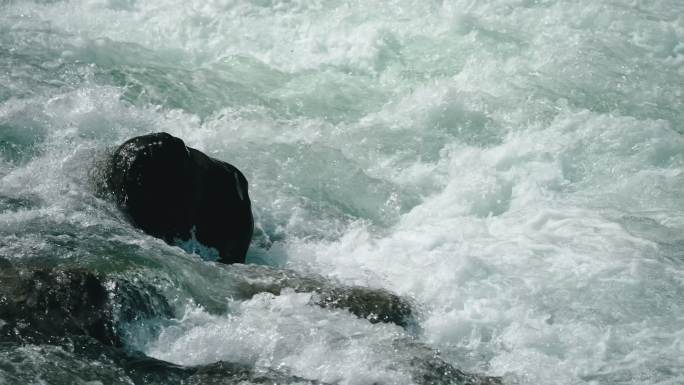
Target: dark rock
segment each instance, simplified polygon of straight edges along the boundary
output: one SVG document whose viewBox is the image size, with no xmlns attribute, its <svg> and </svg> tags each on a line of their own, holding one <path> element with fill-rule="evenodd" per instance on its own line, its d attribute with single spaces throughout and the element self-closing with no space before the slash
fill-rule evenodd
<svg viewBox="0 0 684 385">
<path fill-rule="evenodd" d="M 279 296 L 283 290 L 288 288 L 298 292 L 304 292 L 313 293 L 311 304 L 326 308 L 345 309 L 358 317 L 367 319 L 370 323 L 393 323 L 406 328 L 414 322 L 412 306 L 408 300 L 386 290 L 355 286 L 345 286 L 320 276 L 311 274 L 305 276 L 291 270 L 254 265 L 233 265 L 223 267 L 224 271 L 232 275 L 231 281 L 238 285 L 239 298 L 250 298 L 257 293 L 266 292 Z"/>
<path fill-rule="evenodd" d="M 243 263 L 252 236 L 254 225 L 248 193 L 248 182 L 240 171 L 228 163 L 212 158 L 197 150 L 186 146 L 182 140 L 165 133 L 156 133 L 133 138 L 122 144 L 113 154 L 107 167 L 105 187 L 113 196 L 117 204 L 130 218 L 133 223 L 147 233 L 173 244 L 194 239 L 206 246 L 214 248 L 223 263 Z"/>
<path fill-rule="evenodd" d="M 412 376 L 414 383 L 418 384 L 433 385 L 501 385 L 502 381 L 500 377 L 492 377 L 463 372 L 442 359 L 438 352 L 411 338 L 401 338 L 393 341 L 393 349 L 405 352 L 401 359 L 398 360 L 401 365 L 408 368 Z"/>
<path fill-rule="evenodd" d="M 174 313 L 165 298 L 152 286 L 135 279 L 129 279 L 86 270 L 82 268 L 56 268 L 16 265 L 0 257 L 0 357 L 23 362 L 20 372 L 0 364 L 0 381 L 9 379 L 17 383 L 24 383 L 37 375 L 63 384 L 78 378 L 86 382 L 101 379 L 107 383 L 162 384 L 232 384 L 241 383 L 280 384 L 321 384 L 273 370 L 258 369 L 242 364 L 221 362 L 200 366 L 186 367 L 149 357 L 141 353 L 125 349 L 118 328 L 120 323 L 153 318 L 172 318 Z M 49 363 L 27 356 L 25 346 L 47 358 Z M 93 372 L 92 362 L 98 362 L 97 369 Z"/>
<path fill-rule="evenodd" d="M 183 383 L 189 385 L 222 385 L 245 384 L 263 384 L 267 385 L 290 384 L 325 385 L 325 383 L 294 376 L 271 369 L 256 369 L 247 365 L 225 362 L 218 362 L 213 364 L 196 367 L 196 372 Z"/>
<path fill-rule="evenodd" d="M 103 344 L 113 346 L 121 346 L 122 342 L 116 327 L 118 323 L 147 318 L 172 317 L 172 309 L 166 301 L 153 287 L 119 278 L 108 278 L 100 274 L 82 269 L 16 268 L 2 259 L 0 273 L 0 318 L 4 323 L 0 329 L 0 341 L 28 343 L 50 343 L 67 336 L 81 335 L 91 337 Z"/>
<path fill-rule="evenodd" d="M 388 291 L 381 289 L 373 289 L 355 286 L 357 287 L 337 288 L 332 288 L 327 290 L 323 290 L 315 297 L 313 302 L 318 305 L 327 308 L 339 308 L 346 309 L 350 312 L 358 317 L 367 319 L 370 323 L 392 323 L 406 328 L 412 320 L 412 309 L 408 302 L 400 297 Z"/>
<path fill-rule="evenodd" d="M 182 384 L 223 385 L 242 383 L 275 384 L 322 384 L 316 381 L 298 377 L 283 371 L 235 363 L 221 362 L 198 366 L 182 366 L 149 357 L 139 352 L 132 352 L 124 348 L 118 325 L 123 322 L 135 322 L 147 319 L 173 317 L 172 310 L 164 297 L 151 285 L 141 280 L 139 275 L 106 274 L 76 267 L 25 266 L 0 258 L 0 361 L 22 362 L 21 371 L 0 363 L 0 378 L 15 383 L 28 383 L 34 377 L 48 378 L 50 383 L 69 383 L 79 379 L 83 382 L 96 381 L 115 384 Z M 246 295 L 264 291 L 276 294 L 288 287 L 301 292 L 314 292 L 312 305 L 345 308 L 358 316 L 367 318 L 372 322 L 390 322 L 405 324 L 411 315 L 408 302 L 383 290 L 337 286 L 321 277 L 305 276 L 286 270 L 236 264 L 220 268 L 241 277 L 240 292 Z M 416 384 L 444 385 L 451 384 L 474 385 L 500 385 L 500 379 L 471 374 L 458 370 L 441 358 L 437 352 L 411 338 L 400 338 L 387 345 L 387 352 L 393 352 L 396 365 L 407 370 Z"/>
<path fill-rule="evenodd" d="M 325 385 L 320 382 L 291 375 L 285 372 L 236 363 L 220 362 L 196 366 L 183 366 L 146 356 L 139 352 L 129 352 L 123 349 L 105 345 L 87 336 L 74 336 L 54 341 L 50 344 L 0 344 L 0 383 L 23 384 L 35 383 L 35 379 L 39 378 L 48 384 L 100 383 L 118 385 L 223 385 L 250 384 L 270 384 Z M 18 367 L 13 367 L 16 362 Z"/>
<path fill-rule="evenodd" d="M 71 334 L 88 335 L 106 344 L 115 345 L 121 344 L 113 328 L 111 309 L 108 305 L 108 294 L 97 275 L 83 271 L 48 271 L 44 270 L 26 271 L 4 268 L 0 274 L 0 316 L 6 323 L 1 331 L 3 339 L 14 337 L 23 341 L 34 343 L 48 341 Z"/>
</svg>

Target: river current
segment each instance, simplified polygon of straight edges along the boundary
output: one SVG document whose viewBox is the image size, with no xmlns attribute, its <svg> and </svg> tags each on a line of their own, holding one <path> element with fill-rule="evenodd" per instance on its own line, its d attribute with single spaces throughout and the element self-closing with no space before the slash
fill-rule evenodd
<svg viewBox="0 0 684 385">
<path fill-rule="evenodd" d="M 466 372 L 502 377 L 504 384 L 684 384 L 684 3 L 680 0 L 490 0 L 295 1 L 259 0 L 0 0 L 0 258 L 137 273 L 171 298 L 175 316 L 148 327 L 132 324 L 124 331 L 126 347 L 178 365 L 203 365 L 223 361 L 282 371 L 301 378 L 337 384 L 413 384 L 405 354 L 395 341 L 408 339 L 437 352 L 444 361 Z M 99 156 L 132 136 L 160 131 L 179 136 L 190 146 L 237 166 L 248 178 L 256 228 L 246 262 L 323 276 L 336 283 L 386 289 L 409 300 L 415 306 L 415 324 L 406 329 L 390 324 L 372 324 L 341 309 L 312 308 L 309 293 L 291 291 L 234 299 L 214 263 L 146 235 L 129 225 L 111 202 L 97 198 L 90 181 Z M 60 346 L 30 345 L 0 351 L 0 384 L 129 384 L 128 379 L 110 364 L 76 359 Z"/>
</svg>

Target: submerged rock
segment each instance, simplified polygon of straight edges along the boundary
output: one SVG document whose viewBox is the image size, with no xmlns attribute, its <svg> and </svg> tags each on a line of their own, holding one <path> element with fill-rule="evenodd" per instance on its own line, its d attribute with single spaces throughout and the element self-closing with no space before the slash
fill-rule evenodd
<svg viewBox="0 0 684 385">
<path fill-rule="evenodd" d="M 15 266 L 7 260 L 0 258 L 0 361 L 22 363 L 15 368 L 10 364 L 0 366 L 0 382 L 28 383 L 39 377 L 48 379 L 50 383 L 73 383 L 78 377 L 82 382 L 99 381 L 115 384 L 225 384 L 248 383 L 271 384 L 322 384 L 317 382 L 268 369 L 259 369 L 243 364 L 222 362 L 186 367 L 149 357 L 141 353 L 125 349 L 119 327 L 121 323 L 154 318 L 173 318 L 173 311 L 165 298 L 151 285 L 138 281 L 91 271 L 81 268 L 54 268 L 31 266 Z"/>
<path fill-rule="evenodd" d="M 413 320 L 412 308 L 406 300 L 386 290 L 380 289 L 374 289 L 355 286 L 357 287 L 337 288 L 329 288 L 325 290 L 321 290 L 319 294 L 314 297 L 314 303 L 320 306 L 328 308 L 339 308 L 346 309 L 353 314 L 361 318 L 365 318 L 372 323 L 392 323 L 406 328 Z"/>
<path fill-rule="evenodd" d="M 196 367 L 194 373 L 184 381 L 184 384 L 191 385 L 222 385 L 245 384 L 262 384 L 269 385 L 288 384 L 311 385 L 325 385 L 325 383 L 315 380 L 311 380 L 269 369 L 257 369 L 247 365 L 224 362 L 218 362 L 213 364 Z"/>
<path fill-rule="evenodd" d="M 121 324 L 155 319 L 172 319 L 174 314 L 167 300 L 150 282 L 145 282 L 145 274 L 103 273 L 80 267 L 53 267 L 16 265 L 0 257 L 0 361 L 9 363 L 0 367 L 0 382 L 29 383 L 34 378 L 47 378 L 49 383 L 65 383 L 99 381 L 115 384 L 169 385 L 174 384 L 226 384 L 248 383 L 271 384 L 323 384 L 317 381 L 299 377 L 285 371 L 240 363 L 220 362 L 197 366 L 183 366 L 150 357 L 126 348 L 126 335 L 122 335 Z M 279 293 L 287 288 L 302 292 L 313 292 L 312 305 L 317 306 L 343 308 L 372 322 L 392 322 L 405 325 L 411 318 L 411 307 L 403 298 L 382 290 L 340 286 L 326 279 L 273 268 L 235 264 L 218 268 L 230 274 L 225 277 L 236 276 L 237 292 L 248 298 L 259 292 Z M 462 372 L 440 358 L 437 352 L 411 338 L 397 338 L 388 348 L 401 371 L 407 371 L 415 384 L 445 385 L 449 384 L 484 385 L 500 384 L 499 379 Z"/>
<path fill-rule="evenodd" d="M 13 267 L 8 261 L 0 259 L 0 319 L 4 320 L 0 328 L 0 341 L 28 343 L 50 343 L 68 336 L 88 336 L 106 345 L 115 346 L 122 346 L 122 341 L 116 329 L 117 323 L 148 318 L 169 317 L 173 315 L 171 308 L 164 298 L 151 286 L 113 277 L 109 277 L 83 269 L 62 269 Z"/>
<path fill-rule="evenodd" d="M 492 377 L 463 372 L 442 359 L 438 351 L 432 349 L 419 342 L 409 338 L 402 338 L 394 341 L 393 345 L 393 349 L 405 352 L 402 359 L 398 362 L 405 367 L 409 368 L 414 383 L 418 384 L 441 385 L 450 385 L 454 384 L 463 385 L 501 385 L 502 381 L 500 377 Z"/>
<path fill-rule="evenodd" d="M 237 168 L 225 162 L 212 158 L 197 150 L 186 146 L 182 140 L 165 133 L 155 133 L 130 139 L 116 149 L 106 167 L 105 175 L 105 189 L 112 194 L 117 204 L 130 218 L 133 223 L 147 233 L 174 245 L 195 240 L 213 250 L 221 263 L 242 263 L 251 240 L 254 225 L 246 178 Z"/>
<path fill-rule="evenodd" d="M 235 265 L 221 267 L 225 272 L 229 273 L 238 290 L 240 298 L 250 298 L 257 293 L 266 292 L 279 296 L 284 289 L 290 289 L 302 293 L 313 293 L 311 304 L 326 308 L 345 309 L 358 317 L 366 319 L 372 323 L 393 323 L 402 327 L 406 327 L 414 323 L 412 305 L 408 300 L 386 290 L 357 286 L 345 286 L 315 274 L 303 275 L 291 270 L 255 265 Z"/>
<path fill-rule="evenodd" d="M 197 366 L 182 366 L 149 357 L 137 352 L 127 352 L 122 349 L 105 345 L 89 337 L 75 336 L 57 341 L 53 344 L 0 344 L 0 383 L 17 384 L 34 384 L 37 378 L 48 384 L 100 384 L 123 385 L 200 385 L 275 384 L 325 385 L 318 381 L 306 379 L 276 370 L 255 367 L 237 363 L 220 362 Z"/>
</svg>

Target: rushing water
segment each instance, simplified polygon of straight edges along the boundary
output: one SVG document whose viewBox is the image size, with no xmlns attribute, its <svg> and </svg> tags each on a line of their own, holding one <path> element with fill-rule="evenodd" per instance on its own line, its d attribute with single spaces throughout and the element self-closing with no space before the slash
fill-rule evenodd
<svg viewBox="0 0 684 385">
<path fill-rule="evenodd" d="M 465 371 L 503 377 L 506 384 L 684 384 L 684 2 L 680 0 L 542 0 L 440 1 L 134 0 L 0 1 L 0 258 L 120 270 L 132 264 L 155 272 L 153 282 L 173 300 L 176 316 L 150 329 L 130 327 L 126 344 L 153 357 L 183 365 L 207 364 L 221 360 L 280 370 L 302 378 L 342 384 L 410 384 L 405 349 L 397 341 L 406 338 L 438 351 L 446 362 Z M 216 266 L 133 229 L 110 203 L 95 197 L 89 175 L 99 154 L 132 136 L 161 130 L 183 138 L 187 144 L 239 167 L 248 178 L 257 227 L 247 262 L 289 268 L 303 274 L 320 274 L 339 283 L 388 289 L 416 303 L 416 327 L 406 330 L 390 324 L 371 324 L 346 312 L 309 306 L 308 293 L 258 294 L 250 299 L 234 299 Z M 111 364 L 73 360 L 59 347 L 29 345 L 0 353 L 0 383 L 125 383 Z M 78 377 L 80 371 L 94 373 L 90 382 Z"/>
</svg>

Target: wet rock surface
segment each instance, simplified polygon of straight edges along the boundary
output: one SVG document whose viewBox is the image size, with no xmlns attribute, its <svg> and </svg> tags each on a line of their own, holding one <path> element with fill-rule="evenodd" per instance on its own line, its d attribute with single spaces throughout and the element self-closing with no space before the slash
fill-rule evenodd
<svg viewBox="0 0 684 385">
<path fill-rule="evenodd" d="M 122 278 L 75 268 L 68 269 L 16 266 L 6 259 L 0 259 L 0 361 L 7 361 L 0 365 L 5 379 L 21 383 L 32 383 L 37 371 L 49 383 L 72 383 L 76 379 L 109 383 L 142 384 L 223 384 L 249 383 L 270 384 L 287 383 L 318 384 L 320 383 L 269 370 L 256 369 L 247 365 L 220 362 L 203 366 L 185 367 L 149 357 L 141 353 L 126 350 L 117 326 L 122 323 L 148 319 L 173 317 L 173 310 L 164 297 L 151 285 Z M 97 362 L 97 369 L 93 370 L 88 363 Z"/>
<path fill-rule="evenodd" d="M 9 261 L 0 259 L 0 318 L 4 322 L 0 336 L 4 340 L 12 340 L 30 343 L 51 342 L 63 337 L 77 335 L 90 337 L 106 345 L 122 346 L 122 342 L 116 330 L 116 322 L 126 322 L 141 318 L 171 317 L 173 313 L 171 308 L 164 298 L 151 286 L 76 268 L 66 269 L 59 269 L 40 267 L 15 267 Z"/>
<path fill-rule="evenodd" d="M 197 366 L 183 366 L 150 357 L 128 348 L 120 326 L 125 323 L 172 319 L 176 316 L 173 307 L 156 286 L 140 278 L 145 275 L 98 272 L 84 268 L 46 266 L 39 263 L 20 263 L 0 258 L 0 372 L 5 380 L 16 383 L 31 383 L 38 376 L 49 384 L 69 384 L 77 380 L 84 382 L 95 381 L 111 384 L 193 384 L 324 384 L 319 381 L 304 378 L 277 370 L 238 363 L 220 362 Z M 313 293 L 310 304 L 315 307 L 344 309 L 372 323 L 390 322 L 404 327 L 411 322 L 412 312 L 409 302 L 385 290 L 342 286 L 318 276 L 305 276 L 292 271 L 261 266 L 235 264 L 214 266 L 230 277 L 234 277 L 235 293 L 246 299 L 263 292 L 279 295 L 284 290 Z M 415 383 L 441 385 L 453 384 L 482 385 L 500 384 L 499 379 L 464 373 L 440 358 L 439 354 L 411 338 L 395 340 L 392 348 L 399 353 L 397 363 L 408 370 Z"/>
<path fill-rule="evenodd" d="M 45 383 L 53 385 L 61 384 L 88 383 L 139 385 L 192 385 L 274 384 L 324 384 L 320 382 L 309 380 L 272 370 L 257 369 L 243 364 L 219 362 L 201 366 L 185 367 L 145 356 L 140 353 L 131 352 L 105 345 L 89 337 L 76 336 L 56 341 L 52 344 L 0 344 L 0 378 L 12 384 L 33 384 L 40 378 Z"/>
<path fill-rule="evenodd" d="M 373 323 L 383 322 L 396 324 L 406 328 L 413 320 L 413 312 L 411 302 L 395 294 L 383 289 L 377 289 L 358 286 L 343 286 L 323 277 L 315 275 L 303 275 L 290 270 L 254 265 L 233 265 L 223 268 L 241 277 L 235 281 L 239 283 L 239 289 L 245 298 L 249 298 L 255 294 L 262 292 L 268 292 L 278 296 L 283 289 L 292 289 L 296 292 L 307 292 L 314 293 L 311 303 L 325 308 L 340 309 L 345 309 L 360 318 L 364 318 Z"/>
</svg>

